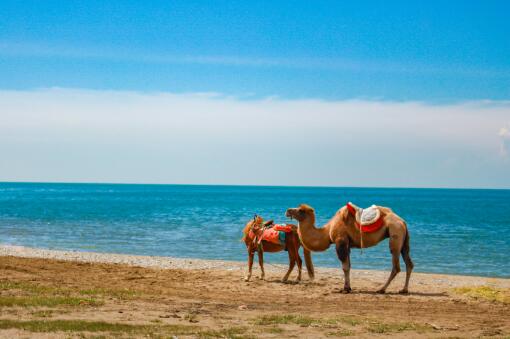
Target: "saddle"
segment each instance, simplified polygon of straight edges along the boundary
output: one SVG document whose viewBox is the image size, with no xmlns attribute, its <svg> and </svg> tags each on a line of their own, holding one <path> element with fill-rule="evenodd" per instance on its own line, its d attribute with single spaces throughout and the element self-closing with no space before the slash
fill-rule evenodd
<svg viewBox="0 0 510 339">
<path fill-rule="evenodd" d="M 260 240 L 261 240 L 273 243 L 280 245 L 285 243 L 285 237 L 283 234 L 283 241 L 281 241 L 280 236 L 280 232 L 274 229 L 274 226 L 273 228 L 269 228 L 264 230 L 262 236 Z"/>
<path fill-rule="evenodd" d="M 380 229 L 383 225 L 384 221 L 381 217 L 381 213 L 378 207 L 374 205 L 364 209 L 357 206 L 350 202 L 346 206 L 348 210 L 351 214 L 355 216 L 355 224 L 363 233 L 367 233 L 374 232 Z"/>
<path fill-rule="evenodd" d="M 292 232 L 295 227 L 292 226 L 292 225 L 288 225 L 276 224 L 272 228 L 280 232 L 288 233 Z"/>
<path fill-rule="evenodd" d="M 256 242 L 259 243 L 262 241 L 266 241 L 280 245 L 284 245 L 285 243 L 286 233 L 289 233 L 293 231 L 293 227 L 290 225 L 273 224 L 272 222 L 270 223 L 264 223 L 264 226 L 266 226 L 261 233 L 255 234 L 251 229 L 250 231 L 253 235 Z"/>
</svg>

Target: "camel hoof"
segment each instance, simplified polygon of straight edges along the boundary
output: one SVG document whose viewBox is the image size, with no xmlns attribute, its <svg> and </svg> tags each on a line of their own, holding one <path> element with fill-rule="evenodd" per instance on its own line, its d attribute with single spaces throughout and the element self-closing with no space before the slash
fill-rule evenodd
<svg viewBox="0 0 510 339">
<path fill-rule="evenodd" d="M 376 291 L 376 293 L 381 294 L 385 294 L 385 289 L 380 289 Z"/>
<path fill-rule="evenodd" d="M 344 287 L 342 291 L 340 292 L 343 293 L 347 294 L 352 292 L 352 289 L 349 287 Z"/>
<path fill-rule="evenodd" d="M 251 277 L 245 277 L 244 280 L 245 282 L 249 282 L 250 278 Z"/>
<path fill-rule="evenodd" d="M 409 294 L 408 289 L 403 289 L 399 291 L 399 294 Z"/>
</svg>

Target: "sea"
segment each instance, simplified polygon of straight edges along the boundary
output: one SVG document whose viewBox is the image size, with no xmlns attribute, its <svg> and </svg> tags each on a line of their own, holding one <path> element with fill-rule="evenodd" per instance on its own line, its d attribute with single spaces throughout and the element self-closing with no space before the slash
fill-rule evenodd
<svg viewBox="0 0 510 339">
<path fill-rule="evenodd" d="M 0 244 L 18 245 L 51 249 L 243 261 L 247 258 L 245 245 L 240 241 L 244 225 L 256 214 L 279 223 L 292 222 L 285 217 L 285 209 L 305 203 L 315 208 L 318 228 L 328 221 L 336 211 L 350 201 L 363 208 L 375 204 L 389 207 L 406 221 L 410 232 L 411 254 L 417 272 L 426 272 L 510 278 L 510 190 L 381 188 L 232 186 L 115 184 L 0 183 Z M 352 249 L 351 263 L 354 269 L 391 270 L 391 260 L 387 239 L 376 246 L 362 251 Z M 312 254 L 316 266 L 341 267 L 332 246 L 327 251 Z M 288 257 L 286 252 L 265 255 L 265 262 L 269 264 L 288 263 Z"/>
</svg>

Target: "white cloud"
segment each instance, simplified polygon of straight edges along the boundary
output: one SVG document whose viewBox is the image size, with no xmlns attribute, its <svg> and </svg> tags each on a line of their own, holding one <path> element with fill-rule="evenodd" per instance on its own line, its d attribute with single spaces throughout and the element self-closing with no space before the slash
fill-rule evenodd
<svg viewBox="0 0 510 339">
<path fill-rule="evenodd" d="M 421 75 L 452 75 L 491 78 L 502 78 L 510 76 L 510 70 L 506 68 L 495 69 L 474 67 L 460 64 L 439 65 L 423 64 L 415 62 L 361 59 L 305 57 L 272 57 L 237 55 L 179 55 L 153 51 L 112 49 L 104 46 L 79 46 L 52 44 L 41 42 L 32 42 L 24 43 L 5 41 L 0 41 L 0 55 L 11 57 L 59 57 L 84 60 L 91 59 L 107 60 L 117 62 L 125 61 L 154 64 L 199 65 L 212 65 L 275 68 L 283 68 L 313 70 L 324 70 L 332 72 L 354 71 L 358 73 L 375 73 Z"/>
<path fill-rule="evenodd" d="M 31 91 L 0 91 L 0 180 L 142 182 L 318 185 L 382 186 L 468 186 L 509 187 L 508 163 L 501 163 L 498 152 L 508 145 L 507 128 L 499 136 L 494 134 L 509 118 L 510 102 L 469 102 L 445 105 L 429 105 L 418 102 L 396 102 L 353 100 L 338 101 L 269 99 L 242 100 L 213 93 L 187 94 L 59 89 L 43 89 Z"/>
</svg>

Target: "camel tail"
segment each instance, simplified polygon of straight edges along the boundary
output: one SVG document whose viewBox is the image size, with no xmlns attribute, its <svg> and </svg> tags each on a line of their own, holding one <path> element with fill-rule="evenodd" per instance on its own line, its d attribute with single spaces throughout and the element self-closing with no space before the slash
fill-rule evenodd
<svg viewBox="0 0 510 339">
<path fill-rule="evenodd" d="M 313 280 L 314 278 L 314 268 L 312 259 L 311 254 L 311 252 L 305 248 L 303 248 L 305 263 L 310 280 Z"/>
</svg>

